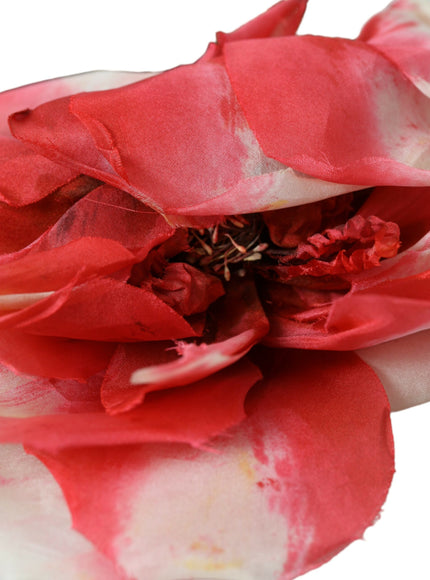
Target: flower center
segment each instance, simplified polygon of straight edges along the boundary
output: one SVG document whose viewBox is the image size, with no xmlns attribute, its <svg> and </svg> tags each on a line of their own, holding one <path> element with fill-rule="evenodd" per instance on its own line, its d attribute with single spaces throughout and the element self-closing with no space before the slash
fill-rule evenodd
<svg viewBox="0 0 430 580">
<path fill-rule="evenodd" d="M 204 270 L 211 271 L 218 275 L 222 275 L 226 281 L 230 281 L 233 270 L 242 278 L 246 273 L 245 267 L 247 263 L 256 262 L 262 259 L 264 252 L 269 248 L 269 243 L 262 240 L 266 228 L 264 222 L 259 214 L 227 216 L 225 221 L 210 228 L 197 230 L 189 229 L 189 248 L 187 252 L 187 261 L 191 264 Z"/>
</svg>

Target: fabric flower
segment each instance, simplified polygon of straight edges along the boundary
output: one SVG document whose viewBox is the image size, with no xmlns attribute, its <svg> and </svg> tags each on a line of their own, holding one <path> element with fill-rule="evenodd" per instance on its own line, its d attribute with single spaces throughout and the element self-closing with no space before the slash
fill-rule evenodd
<svg viewBox="0 0 430 580">
<path fill-rule="evenodd" d="M 393 475 L 393 445 L 388 411 L 399 409 L 429 400 L 430 288 L 430 102 L 428 98 L 430 36 L 425 1 L 397 0 L 365 26 L 358 40 L 295 35 L 307 1 L 285 0 L 231 34 L 220 33 L 198 62 L 159 74 L 91 73 L 13 90 L 1 95 L 0 232 L 0 381 L 1 500 L 5 555 L 0 564 L 2 578 L 75 578 L 82 573 L 101 580 L 173 580 L 181 578 L 240 580 L 287 580 L 322 564 L 355 539 L 377 518 Z"/>
</svg>

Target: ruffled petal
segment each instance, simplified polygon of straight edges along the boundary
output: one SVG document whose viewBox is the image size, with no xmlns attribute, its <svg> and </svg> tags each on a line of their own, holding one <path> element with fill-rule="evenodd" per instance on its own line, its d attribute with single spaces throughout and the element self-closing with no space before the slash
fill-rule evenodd
<svg viewBox="0 0 430 580">
<path fill-rule="evenodd" d="M 19 445 L 1 445 L 0 450 L 0 529 L 2 556 L 0 562 L 0 577 L 5 579 L 44 578 L 61 578 L 65 580 L 75 580 L 79 578 L 90 578 L 94 580 L 121 580 L 113 564 L 95 548 L 93 544 L 72 528 L 70 515 L 61 490 L 46 468 L 33 457 L 27 455 Z"/>
<path fill-rule="evenodd" d="M 303 353 L 288 356 L 278 351 L 266 351 L 260 355 L 264 363 L 264 382 L 252 391 L 247 403 L 248 418 L 225 437 L 212 440 L 212 451 L 200 451 L 181 446 L 150 445 L 127 447 L 76 448 L 53 453 L 36 453 L 49 468 L 63 489 L 73 517 L 74 526 L 85 535 L 130 578 L 167 578 L 188 577 L 229 579 L 260 578 L 267 580 L 291 579 L 323 563 L 353 540 L 362 536 L 364 530 L 378 515 L 393 473 L 393 450 L 386 397 L 374 373 L 352 353 Z"/>
<path fill-rule="evenodd" d="M 369 20 L 363 28 L 358 38 L 374 46 L 396 64 L 407 77 L 426 95 L 430 97 L 430 12 L 427 0 L 398 0 L 391 3 L 381 12 Z"/>
<path fill-rule="evenodd" d="M 357 351 L 357 354 L 375 370 L 382 382 L 389 398 L 392 410 L 396 411 L 430 401 L 430 362 L 429 358 L 430 340 L 430 331 L 427 330 Z"/>
</svg>

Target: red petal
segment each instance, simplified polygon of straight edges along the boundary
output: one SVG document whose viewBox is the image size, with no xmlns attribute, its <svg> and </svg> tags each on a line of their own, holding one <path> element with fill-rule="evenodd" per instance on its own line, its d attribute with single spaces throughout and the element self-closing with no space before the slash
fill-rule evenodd
<svg viewBox="0 0 430 580">
<path fill-rule="evenodd" d="M 369 184 L 428 185 L 430 178 L 430 159 L 428 153 L 428 135 L 430 128 L 430 108 L 428 100 L 412 85 L 396 67 L 368 45 L 357 41 L 335 38 L 289 36 L 262 40 L 250 40 L 225 44 L 224 48 L 227 70 L 240 105 L 265 154 L 304 173 L 338 183 Z"/>
<path fill-rule="evenodd" d="M 410 247 L 417 242 L 430 231 L 430 188 L 384 187 L 378 187 L 373 189 L 371 194 L 367 200 L 360 209 L 358 213 L 364 217 L 375 215 L 386 221 L 392 221 L 399 225 L 401 234 L 401 248 L 403 251 Z"/>
<path fill-rule="evenodd" d="M 2 330 L 0 334 L 0 361 L 8 367 L 21 373 L 43 377 L 72 378 L 78 380 L 86 379 L 98 372 L 105 369 L 113 353 L 114 345 L 107 343 L 67 340 L 59 338 L 34 336 L 17 330 Z"/>
<path fill-rule="evenodd" d="M 270 333 L 264 338 L 264 342 L 272 346 L 282 347 L 345 350 L 362 348 L 397 338 L 430 327 L 430 277 L 428 271 L 397 279 L 390 277 L 402 272 L 418 260 L 411 254 L 410 261 L 402 255 L 405 264 L 393 261 L 392 267 L 385 267 L 388 261 L 379 267 L 375 275 L 370 271 L 366 272 L 361 286 L 359 282 L 347 295 L 333 297 L 327 293 L 327 302 L 320 305 L 296 309 L 289 301 L 282 302 L 283 288 L 274 291 L 280 299 L 274 299 L 266 309 L 270 323 Z M 422 259 L 428 263 L 428 257 L 423 255 Z"/>
<path fill-rule="evenodd" d="M 69 99 L 61 99 L 11 117 L 11 125 L 14 135 L 35 147 L 49 158 L 69 165 L 78 171 L 105 181 L 131 193 L 148 205 L 167 214 L 210 215 L 244 213 L 303 203 L 353 190 L 356 186 L 326 183 L 298 174 L 264 155 L 254 135 L 250 130 L 233 94 L 226 72 L 220 63 L 205 62 L 175 69 L 143 82 L 116 90 L 77 95 Z"/>
<path fill-rule="evenodd" d="M 175 310 L 182 315 L 190 315 L 205 312 L 209 306 L 211 304 L 225 293 L 222 283 L 219 278 L 205 273 L 187 263 L 178 262 L 167 265 L 161 278 L 152 277 L 152 288 L 156 295 Z"/>
<path fill-rule="evenodd" d="M 191 450 L 181 446 L 148 445 L 140 447 L 78 448 L 52 453 L 37 453 L 52 472 L 63 489 L 73 516 L 74 525 L 130 577 L 145 578 L 207 577 L 216 571 L 226 577 L 263 578 L 267 580 L 291 579 L 321 564 L 362 534 L 378 515 L 393 473 L 393 449 L 386 397 L 374 373 L 351 353 L 292 353 L 290 357 L 279 351 L 264 351 L 266 380 L 251 395 L 247 404 L 249 418 L 230 432 L 230 437 L 213 440 L 213 452 Z"/>
<path fill-rule="evenodd" d="M 79 274 L 83 280 L 99 275 L 111 273 L 132 263 L 135 259 L 132 253 L 117 242 L 108 239 L 94 238 L 80 238 L 64 246 L 36 253 L 31 253 L 21 257 L 14 258 L 0 265 L 0 284 L 3 294 L 11 293 L 53 291 L 63 287 Z"/>
<path fill-rule="evenodd" d="M 27 146 L 8 137 L 0 136 L 0 201 L 15 206 L 22 206 L 36 202 L 50 194 L 76 177 L 79 173 L 74 169 L 61 166 L 44 157 Z"/>
<path fill-rule="evenodd" d="M 138 254 L 139 260 L 143 260 L 148 252 L 154 247 L 165 241 L 176 231 L 169 226 L 163 217 L 124 192 L 106 185 L 102 185 L 87 195 L 66 212 L 62 219 L 38 241 L 32 251 L 39 251 L 65 245 L 72 241 L 88 237 L 102 238 L 118 242 L 123 246 Z"/>
<path fill-rule="evenodd" d="M 42 415 L 19 418 L 4 417 L 0 419 L 0 440 L 4 442 L 20 442 L 53 451 L 66 447 L 93 445 L 115 445 L 154 441 L 163 442 L 184 442 L 201 447 L 208 439 L 241 422 L 245 417 L 243 406 L 245 397 L 250 388 L 262 377 L 258 368 L 246 359 L 227 369 L 182 389 L 149 394 L 144 404 L 138 409 L 116 416 L 107 415 L 103 412 L 91 412 L 85 411 Z"/>
<path fill-rule="evenodd" d="M 254 38 L 262 38 L 282 36 L 294 35 L 300 24 L 306 8 L 307 0 L 285 0 L 279 2 L 260 15 L 240 27 L 231 33 L 218 32 L 217 37 L 217 41 L 222 47 L 225 43 Z"/>
<path fill-rule="evenodd" d="M 0 218 L 2 225 L 0 232 L 0 254 L 9 253 L 22 249 L 44 233 L 79 199 L 93 189 L 98 182 L 86 176 L 80 176 L 74 180 L 38 202 L 18 208 L 0 202 Z"/>
<path fill-rule="evenodd" d="M 168 340 L 196 336 L 195 332 L 186 320 L 148 290 L 131 286 L 123 282 L 107 278 L 101 278 L 76 287 L 62 306 L 43 318 L 20 322 L 20 327 L 34 334 L 65 337 L 86 340 L 117 341 Z"/>
</svg>

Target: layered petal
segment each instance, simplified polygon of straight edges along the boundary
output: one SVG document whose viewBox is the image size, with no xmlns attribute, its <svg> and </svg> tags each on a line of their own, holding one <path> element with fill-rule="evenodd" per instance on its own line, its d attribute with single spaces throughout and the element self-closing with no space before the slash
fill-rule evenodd
<svg viewBox="0 0 430 580">
<path fill-rule="evenodd" d="M 212 451 L 197 451 L 184 446 L 153 445 L 121 447 L 76 448 L 52 453 L 36 452 L 60 483 L 72 513 L 74 526 L 85 535 L 129 577 L 146 578 L 168 578 L 185 577 L 239 579 L 243 578 L 290 579 L 322 563 L 351 541 L 362 536 L 363 531 L 377 517 L 393 473 L 392 446 L 386 397 L 374 373 L 351 353 L 303 353 L 287 356 L 279 351 L 264 351 L 261 355 L 265 379 L 251 393 L 247 402 L 248 418 L 225 437 L 211 440 Z"/>
<path fill-rule="evenodd" d="M 24 111 L 11 117 L 12 133 L 49 158 L 129 192 L 153 208 L 166 214 L 213 215 L 243 213 L 303 203 L 353 190 L 360 186 L 329 183 L 300 174 L 265 155 L 239 107 L 222 62 L 216 59 L 178 68 L 136 84 L 116 90 L 82 94 L 44 104 L 32 111 Z M 225 45 L 243 44 L 239 41 Z"/>
<path fill-rule="evenodd" d="M 181 389 L 149 394 L 142 407 L 117 416 L 107 415 L 96 401 L 87 401 L 79 392 L 90 389 L 92 385 L 70 383 L 63 385 L 57 383 L 47 389 L 43 383 L 34 380 L 30 386 L 26 381 L 20 397 L 0 400 L 4 404 L 6 411 L 0 419 L 0 442 L 20 442 L 46 450 L 54 451 L 67 447 L 103 445 L 119 445 L 152 442 L 188 443 L 201 448 L 209 439 L 238 424 L 245 418 L 244 399 L 249 390 L 261 377 L 259 369 L 248 360 L 242 360 L 232 367 Z M 44 395 L 52 404 L 51 413 L 42 411 L 37 414 L 38 404 L 28 405 L 28 390 L 31 385 L 36 403 Z M 7 386 L 21 381 L 18 377 L 4 369 L 2 377 Z M 67 393 L 68 404 L 58 403 L 58 394 Z"/>
<path fill-rule="evenodd" d="M 429 141 L 430 107 L 428 99 L 388 60 L 370 46 L 359 41 L 311 36 L 261 39 L 226 44 L 224 51 L 226 65 L 235 95 L 250 127 L 266 155 L 303 173 L 334 182 L 367 185 L 429 185 L 430 154 Z"/>
<path fill-rule="evenodd" d="M 426 95 L 430 97 L 430 67 L 429 63 L 430 49 L 430 12 L 428 2 L 424 0 L 397 0 L 392 2 L 381 12 L 368 21 L 360 33 L 359 38 L 375 47 L 397 65 L 406 76 Z"/>
</svg>

